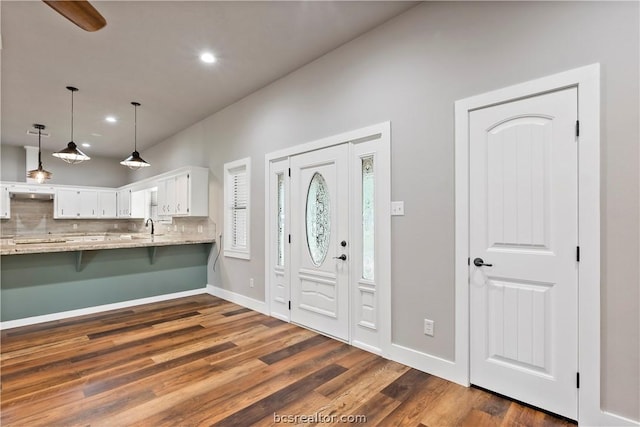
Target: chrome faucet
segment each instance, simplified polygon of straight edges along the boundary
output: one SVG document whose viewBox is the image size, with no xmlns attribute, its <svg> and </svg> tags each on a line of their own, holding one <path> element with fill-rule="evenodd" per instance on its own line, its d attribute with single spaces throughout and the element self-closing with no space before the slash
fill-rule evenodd
<svg viewBox="0 0 640 427">
<path fill-rule="evenodd" d="M 154 223 L 152 219 L 150 218 L 148 218 L 145 223 L 145 227 L 148 227 L 149 222 L 151 222 L 151 235 L 154 235 Z"/>
</svg>

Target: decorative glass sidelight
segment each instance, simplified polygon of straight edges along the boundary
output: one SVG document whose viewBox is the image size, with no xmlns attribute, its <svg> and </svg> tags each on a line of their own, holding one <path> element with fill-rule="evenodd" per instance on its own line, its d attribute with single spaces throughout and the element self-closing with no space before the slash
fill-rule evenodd
<svg viewBox="0 0 640 427">
<path fill-rule="evenodd" d="M 330 235 L 330 202 L 328 190 L 326 182 L 322 175 L 316 172 L 313 176 L 310 182 L 307 195 L 306 214 L 306 224 L 307 244 L 312 261 L 315 266 L 320 266 L 326 258 L 329 249 Z"/>
<path fill-rule="evenodd" d="M 375 209 L 374 166 L 374 160 L 372 155 L 361 159 L 362 163 L 362 258 L 363 262 L 362 269 L 362 279 L 374 280 L 375 245 L 374 214 Z"/>
<path fill-rule="evenodd" d="M 280 172 L 277 176 L 277 207 L 278 211 L 277 222 L 277 266 L 284 266 L 284 256 L 285 234 L 285 197 L 284 174 Z"/>
</svg>

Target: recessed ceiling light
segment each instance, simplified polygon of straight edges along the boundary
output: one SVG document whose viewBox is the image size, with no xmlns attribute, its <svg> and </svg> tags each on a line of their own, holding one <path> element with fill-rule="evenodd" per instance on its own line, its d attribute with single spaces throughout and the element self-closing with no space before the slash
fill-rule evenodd
<svg viewBox="0 0 640 427">
<path fill-rule="evenodd" d="M 92 144 L 85 142 L 81 144 L 83 147 L 87 148 L 91 146 L 91 145 Z"/>
<path fill-rule="evenodd" d="M 202 62 L 210 64 L 216 62 L 216 58 L 212 53 L 208 52 L 205 52 L 200 55 L 200 59 Z"/>
<path fill-rule="evenodd" d="M 117 119 L 115 117 L 111 116 L 108 116 L 104 119 L 108 122 L 113 123 L 117 122 Z"/>
</svg>

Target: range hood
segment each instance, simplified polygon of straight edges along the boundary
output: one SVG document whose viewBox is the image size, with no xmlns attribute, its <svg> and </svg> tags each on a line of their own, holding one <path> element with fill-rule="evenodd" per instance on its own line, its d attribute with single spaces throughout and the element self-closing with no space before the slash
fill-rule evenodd
<svg viewBox="0 0 640 427">
<path fill-rule="evenodd" d="M 28 199 L 53 200 L 55 192 L 53 188 L 49 187 L 40 187 L 36 185 L 27 185 L 23 186 L 22 185 L 18 186 L 13 186 L 8 188 L 10 198 Z"/>
</svg>

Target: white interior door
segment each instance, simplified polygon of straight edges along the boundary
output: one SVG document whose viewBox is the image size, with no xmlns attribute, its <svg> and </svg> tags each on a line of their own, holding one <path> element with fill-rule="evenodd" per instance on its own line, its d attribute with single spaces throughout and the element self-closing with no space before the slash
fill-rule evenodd
<svg viewBox="0 0 640 427">
<path fill-rule="evenodd" d="M 577 217 L 577 88 L 570 88 L 481 109 L 469 113 L 470 171 L 470 378 L 472 383 L 573 419 L 577 419 L 577 343 L 578 271 L 576 253 L 578 242 Z"/>
<path fill-rule="evenodd" d="M 291 157 L 291 211 L 291 321 L 342 340 L 349 340 L 349 245 L 349 200 L 348 143 L 298 155 Z"/>
</svg>

